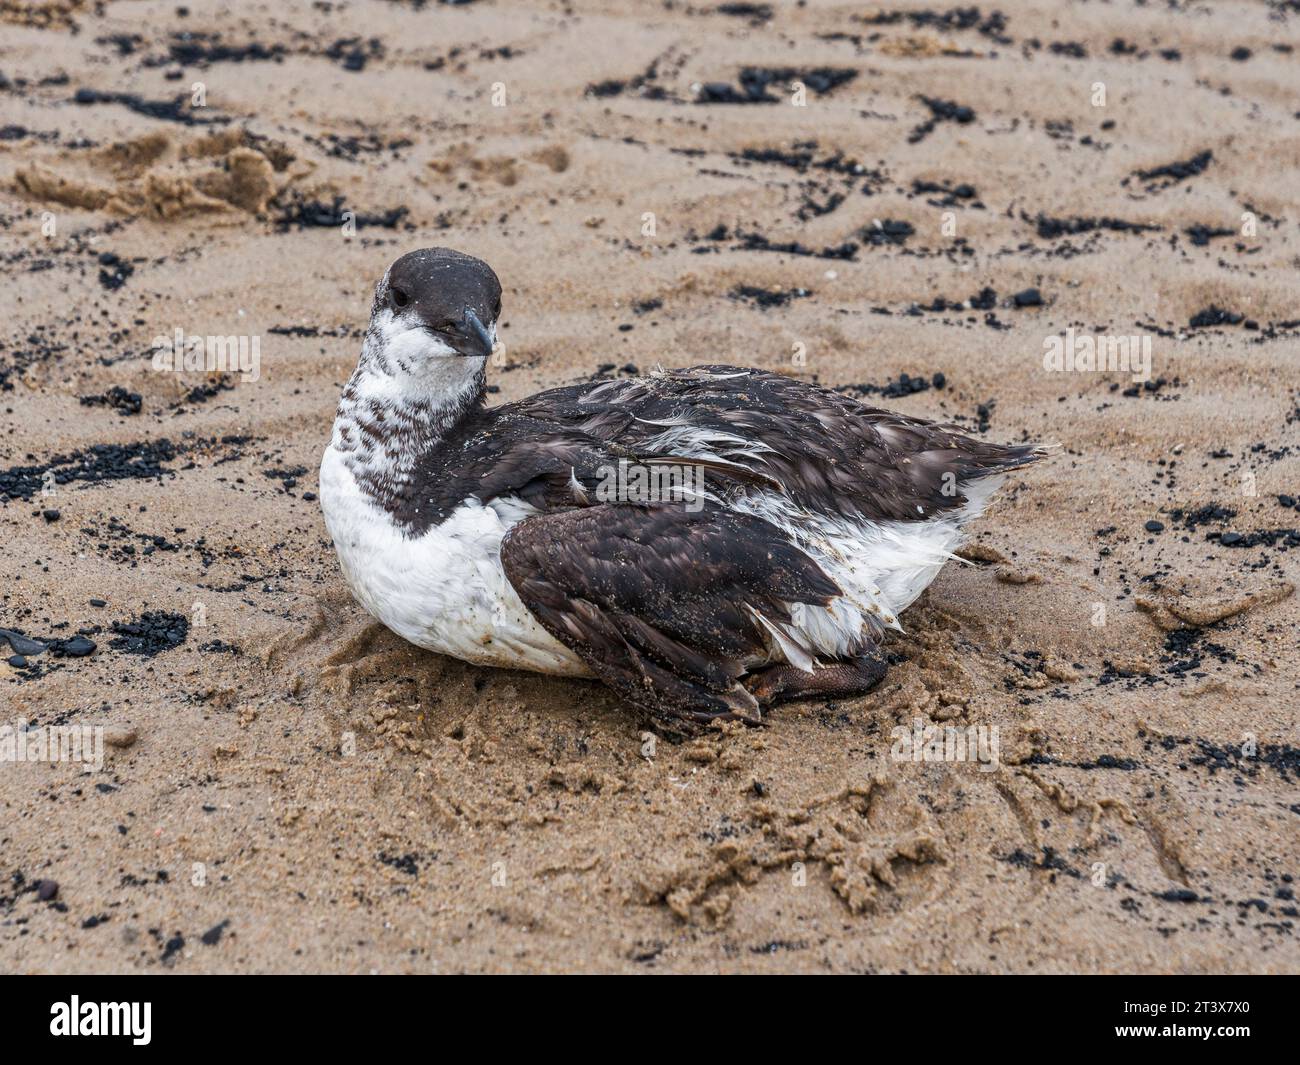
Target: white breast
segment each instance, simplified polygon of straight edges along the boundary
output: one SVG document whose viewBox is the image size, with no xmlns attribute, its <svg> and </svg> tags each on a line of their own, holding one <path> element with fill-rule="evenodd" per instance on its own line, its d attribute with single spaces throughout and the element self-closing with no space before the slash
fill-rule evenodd
<svg viewBox="0 0 1300 1065">
<path fill-rule="evenodd" d="M 546 632 L 526 608 L 503 573 L 499 546 L 507 529 L 533 511 L 520 501 L 500 500 L 486 507 L 472 501 L 462 505 L 444 522 L 418 537 L 405 537 L 384 513 L 363 493 L 339 452 L 327 447 L 320 471 L 320 495 L 323 512 L 345 577 L 358 601 L 384 625 L 413 644 L 477 664 L 572 676 L 590 675 L 581 659 Z"/>
</svg>

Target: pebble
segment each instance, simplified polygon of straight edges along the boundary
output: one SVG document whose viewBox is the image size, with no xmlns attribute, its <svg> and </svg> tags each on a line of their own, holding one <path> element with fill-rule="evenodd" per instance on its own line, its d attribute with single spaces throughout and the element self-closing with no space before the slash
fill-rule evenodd
<svg viewBox="0 0 1300 1065">
<path fill-rule="evenodd" d="M 216 945 L 220 940 L 226 928 L 230 922 L 228 919 L 222 921 L 205 932 L 200 937 L 201 941 L 204 945 L 211 946 Z"/>
<path fill-rule="evenodd" d="M 85 657 L 93 653 L 97 647 L 96 643 L 86 637 L 78 635 L 67 640 L 59 642 L 53 646 L 56 657 L 71 657 L 76 658 Z"/>
<path fill-rule="evenodd" d="M 119 748 L 127 748 L 135 744 L 138 739 L 138 733 L 135 728 L 125 725 L 112 725 L 105 728 L 104 741 L 108 746 Z"/>
<path fill-rule="evenodd" d="M 1145 523 L 1144 527 L 1147 532 L 1154 533 L 1164 532 L 1165 526 L 1162 522 L 1155 520 L 1150 520 Z"/>
<path fill-rule="evenodd" d="M 12 667 L 18 669 L 28 668 L 28 661 L 24 656 L 17 654 L 13 654 L 7 658 L 7 663 Z"/>
<path fill-rule="evenodd" d="M 1017 585 L 1042 583 L 1043 579 L 1041 574 L 1033 570 L 1020 568 L 1010 564 L 998 565 L 994 570 L 995 579 L 1004 583 Z"/>
<path fill-rule="evenodd" d="M 37 898 L 41 901 L 49 901 L 53 899 L 58 895 L 59 889 L 59 885 L 56 881 L 48 879 L 43 879 L 36 882 L 35 886 Z"/>
<path fill-rule="evenodd" d="M 23 636 L 11 630 L 5 629 L 0 629 L 0 639 L 7 640 L 12 651 L 23 656 L 37 655 L 47 650 L 46 644 Z"/>
</svg>

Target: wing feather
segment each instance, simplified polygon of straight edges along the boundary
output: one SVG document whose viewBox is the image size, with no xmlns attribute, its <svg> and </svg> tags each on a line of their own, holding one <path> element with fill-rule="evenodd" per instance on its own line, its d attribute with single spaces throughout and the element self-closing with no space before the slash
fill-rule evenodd
<svg viewBox="0 0 1300 1065">
<path fill-rule="evenodd" d="M 629 701 L 661 716 L 666 714 L 699 721 L 719 717 L 755 717 L 758 703 L 739 682 L 750 666 L 766 659 L 775 640 L 803 668 L 812 669 L 812 659 L 783 633 L 793 603 L 824 606 L 842 593 L 813 559 L 793 545 L 775 526 L 756 517 L 724 511 L 694 512 L 677 505 L 601 505 L 585 509 L 537 515 L 518 523 L 503 539 L 501 557 L 506 576 L 526 606 L 551 634 L 582 657 L 597 675 Z"/>
</svg>

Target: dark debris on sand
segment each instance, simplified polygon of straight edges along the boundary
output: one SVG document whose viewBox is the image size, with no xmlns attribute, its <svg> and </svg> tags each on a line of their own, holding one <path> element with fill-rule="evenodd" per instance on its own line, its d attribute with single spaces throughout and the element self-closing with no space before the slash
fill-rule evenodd
<svg viewBox="0 0 1300 1065">
<path fill-rule="evenodd" d="M 796 241 L 774 241 L 759 233 L 737 230 L 733 232 L 725 225 L 720 224 L 703 236 L 703 240 L 713 242 L 735 241 L 733 247 L 737 250 L 785 253 L 796 256 L 848 261 L 853 261 L 859 248 L 857 242 L 845 242 L 839 245 L 828 246 L 818 249 Z M 694 252 L 701 253 L 712 251 L 709 247 L 695 247 Z"/>
<path fill-rule="evenodd" d="M 860 230 L 859 235 L 865 245 L 873 246 L 894 245 L 903 245 L 915 232 L 915 228 L 911 223 L 901 220 L 877 219 L 870 225 Z"/>
<path fill-rule="evenodd" d="M 1211 240 L 1226 237 L 1235 236 L 1238 232 L 1232 228 L 1214 227 L 1201 224 L 1196 224 L 1186 228 L 1186 233 L 1194 246 L 1208 246 Z"/>
<path fill-rule="evenodd" d="M 385 51 L 382 41 L 377 38 L 363 39 L 358 36 L 336 40 L 322 53 L 328 58 L 340 63 L 345 70 L 356 73 L 362 71 L 370 60 L 383 58 Z"/>
<path fill-rule="evenodd" d="M 129 444 L 100 444 L 63 456 L 56 456 L 44 464 L 16 466 L 0 470 L 0 500 L 20 499 L 28 501 L 49 485 L 64 485 L 79 481 L 91 483 L 130 479 L 157 479 L 175 473 L 163 465 L 175 460 L 179 451 L 168 438 Z"/>
<path fill-rule="evenodd" d="M 781 102 L 782 96 L 773 93 L 773 89 L 783 92 L 796 82 L 801 83 L 818 96 L 822 96 L 855 79 L 858 71 L 848 68 L 745 67 L 738 73 L 739 88 L 727 82 L 708 82 L 701 85 L 697 95 L 697 104 L 771 104 Z"/>
<path fill-rule="evenodd" d="M 196 114 L 190 105 L 191 96 L 182 93 L 170 101 L 145 99 L 133 93 L 121 92 L 106 92 L 84 87 L 78 89 L 72 99 L 78 105 L 115 104 L 123 106 L 134 112 L 156 120 L 168 121 L 186 125 L 209 125 L 230 123 L 231 118 L 217 115 Z"/>
<path fill-rule="evenodd" d="M 138 617 L 129 621 L 114 621 L 110 627 L 118 635 L 108 643 L 110 648 L 128 653 L 151 657 L 185 643 L 189 628 L 189 620 L 183 615 L 165 611 L 145 611 Z"/>
<path fill-rule="evenodd" d="M 963 182 L 955 184 L 917 179 L 912 181 L 911 195 L 929 197 L 926 202 L 931 206 L 940 207 L 968 207 L 983 210 L 985 205 L 978 199 L 978 192 L 973 185 Z"/>
<path fill-rule="evenodd" d="M 86 395 L 79 397 L 80 404 L 84 406 L 103 406 L 112 408 L 122 415 L 127 416 L 137 415 L 141 413 L 143 403 L 141 394 L 129 391 L 121 386 L 112 386 L 107 392 L 95 395 Z"/>
<path fill-rule="evenodd" d="M 1026 220 L 1034 222 L 1037 234 L 1040 238 L 1053 240 L 1068 236 L 1081 235 L 1101 230 L 1137 233 L 1160 230 L 1160 226 L 1133 222 L 1109 217 L 1076 217 L 1054 218 L 1041 214 L 1032 220 L 1026 215 L 1020 216 Z"/>
<path fill-rule="evenodd" d="M 922 95 L 918 98 L 926 105 L 930 112 L 930 117 L 912 130 L 908 137 L 908 144 L 918 143 L 928 137 L 940 122 L 950 122 L 961 125 L 973 123 L 977 115 L 972 108 L 952 101 Z"/>
<path fill-rule="evenodd" d="M 98 278 L 100 285 L 107 290 L 111 291 L 121 288 L 132 275 L 135 269 L 133 264 L 110 252 L 103 252 L 97 257 L 100 268 Z"/>
<path fill-rule="evenodd" d="M 376 213 L 347 210 L 343 195 L 335 196 L 330 203 L 306 199 L 295 193 L 281 208 L 280 214 L 275 220 L 276 227 L 282 231 L 292 228 L 339 228 L 349 221 L 358 229 L 373 227 L 395 229 L 409 213 L 407 207 L 400 206 Z"/>
<path fill-rule="evenodd" d="M 1008 45 L 1014 42 L 1007 34 L 1008 19 L 1001 11 L 994 10 L 984 14 L 978 6 L 961 6 L 938 12 L 924 9 L 908 10 L 879 11 L 871 14 L 854 16 L 854 20 L 870 26 L 889 26 L 898 25 L 905 22 L 915 29 L 929 29 L 947 32 L 973 31 L 1000 44 Z"/>
<path fill-rule="evenodd" d="M 751 25 L 757 25 L 772 19 L 774 14 L 772 6 L 766 3 L 738 2 L 721 3 L 714 9 L 718 14 L 732 17 L 748 19 Z"/>
<path fill-rule="evenodd" d="M 1227 311 L 1215 305 L 1211 305 L 1191 316 L 1189 320 L 1189 327 L 1195 329 L 1207 328 L 1228 325 L 1237 325 L 1244 322 L 1245 316 L 1239 313 Z"/>
<path fill-rule="evenodd" d="M 880 385 L 870 383 L 848 384 L 835 387 L 835 391 L 858 398 L 876 396 L 892 399 L 903 398 L 932 388 L 941 390 L 946 387 L 947 382 L 945 373 L 937 372 L 928 377 L 921 375 L 910 375 L 906 372 L 902 372 L 897 380 L 892 380 Z"/>
<path fill-rule="evenodd" d="M 245 44 L 233 45 L 224 43 L 219 35 L 186 31 L 172 35 L 166 59 L 157 58 L 146 61 L 145 66 L 155 66 L 170 62 L 185 66 L 204 67 L 219 63 L 237 63 L 263 61 L 282 62 L 287 52 L 284 44 L 274 43 L 269 45 L 256 41 Z"/>
<path fill-rule="evenodd" d="M 1143 170 L 1138 170 L 1129 178 L 1125 178 L 1122 184 L 1127 186 L 1133 176 L 1143 183 L 1146 191 L 1159 191 L 1201 174 L 1208 168 L 1213 159 L 1213 152 L 1207 148 L 1188 159 Z"/>
<path fill-rule="evenodd" d="M 60 662 L 54 661 L 87 657 L 97 651 L 97 643 L 88 636 L 98 633 L 99 627 L 94 626 L 80 630 L 72 637 L 56 637 L 50 636 L 35 638 L 14 629 L 0 628 L 0 657 L 6 645 L 12 653 L 6 656 L 7 663 L 17 672 L 18 679 L 25 681 L 34 680 L 62 667 Z M 54 628 L 68 628 L 68 623 L 61 623 Z M 48 653 L 49 659 L 40 659 Z"/>
<path fill-rule="evenodd" d="M 732 299 L 749 303 L 763 310 L 784 306 L 797 299 L 810 297 L 813 293 L 809 290 L 801 288 L 782 290 L 765 289 L 759 286 L 741 284 L 734 287 L 729 295 Z"/>
</svg>

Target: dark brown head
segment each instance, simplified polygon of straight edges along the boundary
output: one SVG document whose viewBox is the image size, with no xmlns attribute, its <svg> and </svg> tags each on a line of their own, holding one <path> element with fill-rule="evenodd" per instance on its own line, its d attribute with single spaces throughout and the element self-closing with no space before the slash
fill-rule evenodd
<svg viewBox="0 0 1300 1065">
<path fill-rule="evenodd" d="M 409 356 L 435 357 L 446 356 L 487 357 L 495 347 L 495 327 L 501 308 L 501 284 L 493 271 L 483 260 L 446 248 L 428 248 L 408 253 L 394 262 L 376 288 L 370 328 Z"/>
</svg>

